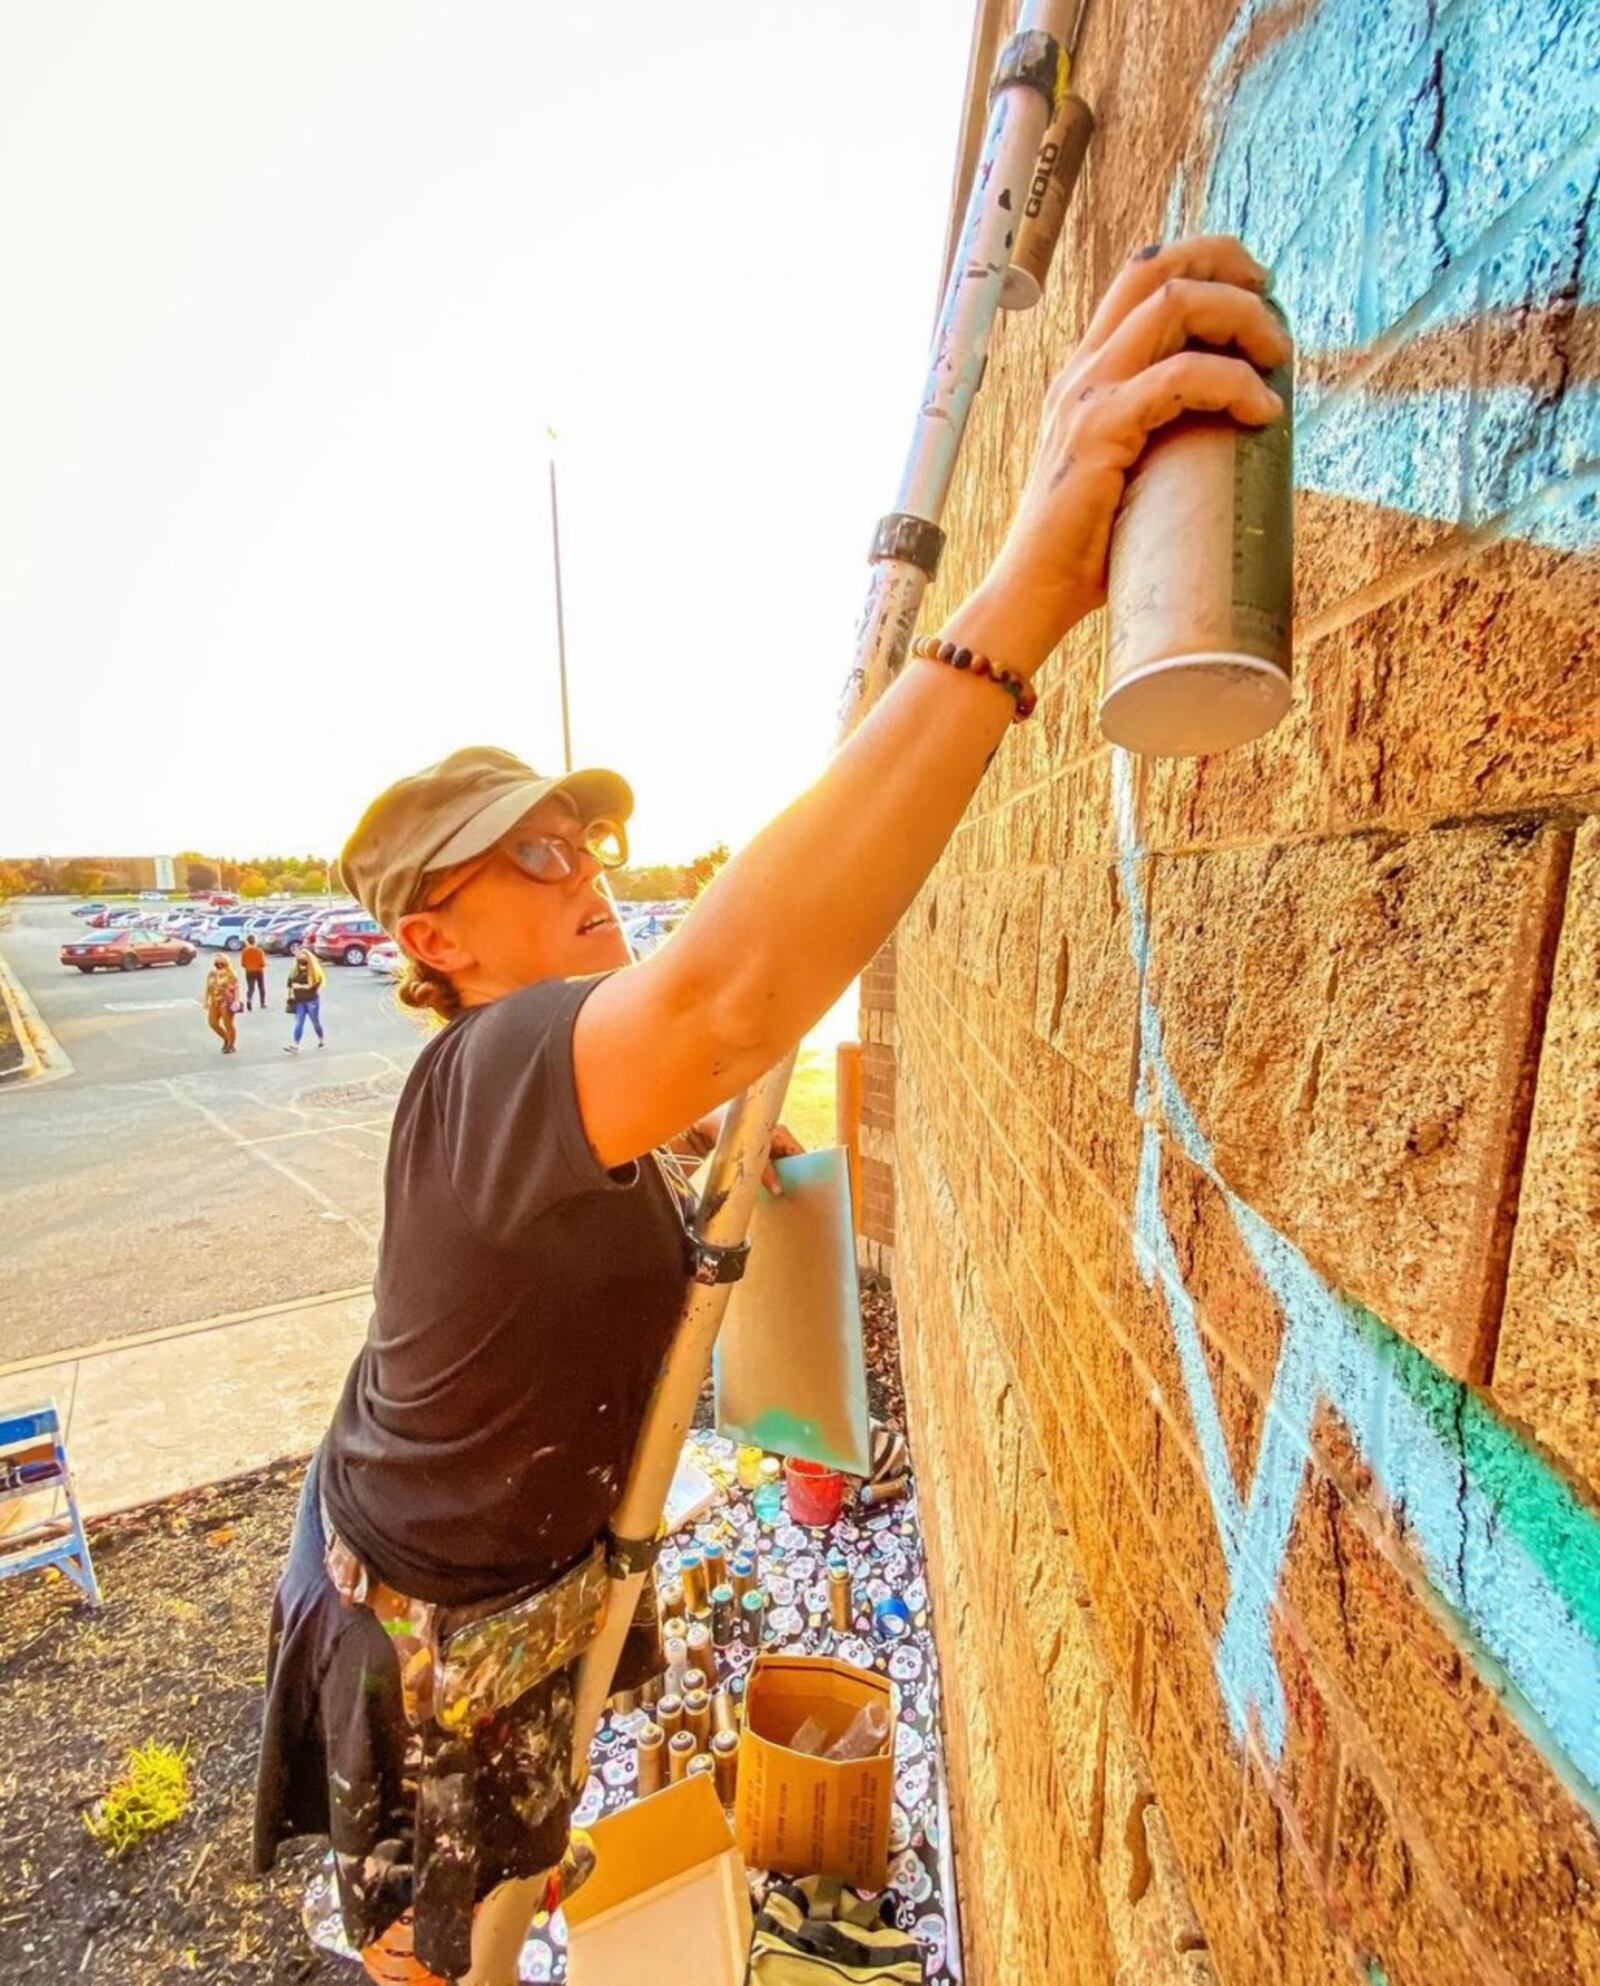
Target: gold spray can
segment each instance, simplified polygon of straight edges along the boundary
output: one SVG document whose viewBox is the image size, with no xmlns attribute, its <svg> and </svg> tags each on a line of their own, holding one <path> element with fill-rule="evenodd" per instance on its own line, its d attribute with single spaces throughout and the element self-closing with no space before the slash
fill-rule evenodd
<svg viewBox="0 0 1600 1986">
<path fill-rule="evenodd" d="M 828 1589 L 831 1625 L 838 1634 L 849 1634 L 853 1626 L 854 1598 L 851 1572 L 847 1564 L 835 1564 L 828 1567 Z"/>
<path fill-rule="evenodd" d="M 1110 542 L 1100 725 L 1108 741 L 1147 756 L 1182 757 L 1222 752 L 1260 737 L 1279 721 L 1290 704 L 1293 571 L 1292 368 L 1286 364 L 1264 375 L 1285 403 L 1282 415 L 1263 428 L 1244 427 L 1225 415 L 1186 414 L 1153 434 L 1129 476 Z"/>
<path fill-rule="evenodd" d="M 739 1738 L 733 1733 L 719 1732 L 712 1739 L 711 1754 L 715 1763 L 715 1773 L 718 1797 L 724 1808 L 732 1808 L 736 1802 L 739 1749 Z"/>
<path fill-rule="evenodd" d="M 663 1784 L 666 1754 L 666 1735 L 660 1725 L 648 1721 L 637 1733 L 637 1788 L 639 1795 L 644 1796 L 657 1791 Z"/>
<path fill-rule="evenodd" d="M 668 1743 L 668 1761 L 669 1783 L 677 1785 L 686 1775 L 689 1763 L 696 1754 L 696 1741 L 688 1730 L 684 1729 L 674 1734 Z"/>
</svg>

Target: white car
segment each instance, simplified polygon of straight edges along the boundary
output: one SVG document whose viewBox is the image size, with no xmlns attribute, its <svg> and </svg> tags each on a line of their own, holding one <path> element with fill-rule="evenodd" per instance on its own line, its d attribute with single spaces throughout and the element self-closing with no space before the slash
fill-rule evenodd
<svg viewBox="0 0 1600 1986">
<path fill-rule="evenodd" d="M 244 912 L 225 912 L 206 921 L 195 935 L 193 942 L 202 947 L 236 952 L 242 949 L 248 927 L 253 920 Z"/>
<path fill-rule="evenodd" d="M 397 979 L 404 969 L 405 956 L 398 945 L 391 940 L 383 940 L 372 946 L 367 958 L 367 969 L 381 978 Z"/>
</svg>

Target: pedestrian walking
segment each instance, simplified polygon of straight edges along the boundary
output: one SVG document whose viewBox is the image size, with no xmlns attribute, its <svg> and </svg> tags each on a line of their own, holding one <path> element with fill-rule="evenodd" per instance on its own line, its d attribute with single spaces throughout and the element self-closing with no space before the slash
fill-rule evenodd
<svg viewBox="0 0 1600 1986">
<path fill-rule="evenodd" d="M 204 1005 L 209 1027 L 221 1039 L 223 1055 L 236 1052 L 236 1015 L 240 1008 L 238 980 L 226 955 L 220 952 L 214 960 L 204 985 Z"/>
<path fill-rule="evenodd" d="M 1010 723 L 1034 708 L 1028 681 L 1069 630 L 1104 601 L 1111 520 L 1148 435 L 1191 408 L 1265 424 L 1278 410 L 1251 361 L 1278 363 L 1287 339 L 1259 294 L 1266 276 L 1236 241 L 1214 236 L 1143 252 L 1115 280 L 1078 355 L 1048 396 L 1036 458 L 1008 535 L 983 583 L 943 622 L 941 647 L 917 651 L 817 780 L 725 865 L 667 944 L 634 963 L 601 872 L 623 863 L 633 792 L 618 774 L 598 768 L 543 778 L 507 751 L 472 746 L 394 784 L 369 805 L 340 856 L 342 880 L 408 957 L 401 1000 L 444 1021 L 414 1062 L 394 1112 L 371 1322 L 325 1437 L 310 1465 L 272 1622 L 255 1828 L 258 1870 L 296 1833 L 330 1837 L 343 1927 L 372 1980 L 511 1986 L 531 1915 L 582 1875 L 571 1834 L 575 1674 L 605 1608 L 607 1535 L 698 1258 L 670 1150 L 715 1134 L 721 1107 L 767 1073 L 835 1003 L 895 928 L 957 827 Z M 633 1689 L 650 1674 L 625 1649 L 612 1688 Z M 749 659 L 733 658 L 734 679 L 762 696 Z"/>
<path fill-rule="evenodd" d="M 293 1041 L 283 1046 L 285 1052 L 298 1054 L 303 1033 L 308 1019 L 315 1032 L 319 1049 L 326 1044 L 320 1014 L 320 999 L 325 977 L 322 967 L 308 947 L 302 946 L 296 952 L 294 965 L 288 983 L 288 1010 L 293 1013 L 295 1020 Z"/>
<path fill-rule="evenodd" d="M 258 995 L 261 1010 L 265 1011 L 267 1004 L 267 993 L 265 976 L 266 954 L 258 940 L 253 934 L 247 940 L 240 953 L 240 962 L 245 975 L 246 985 L 245 1011 L 254 1009 Z"/>
</svg>

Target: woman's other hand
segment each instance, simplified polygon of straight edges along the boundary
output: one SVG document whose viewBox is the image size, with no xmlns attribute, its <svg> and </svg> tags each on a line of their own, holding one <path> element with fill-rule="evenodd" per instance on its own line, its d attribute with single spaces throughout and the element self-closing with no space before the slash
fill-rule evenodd
<svg viewBox="0 0 1600 1986">
<path fill-rule="evenodd" d="M 980 591 L 990 614 L 1007 628 L 1006 662 L 1029 674 L 1083 616 L 1104 602 L 1110 532 L 1128 474 L 1151 434 L 1186 411 L 1224 412 L 1246 425 L 1263 425 L 1281 412 L 1281 403 L 1256 370 L 1281 364 L 1293 350 L 1287 331 L 1262 298 L 1268 274 L 1233 236 L 1199 236 L 1139 250 L 1111 283 L 1080 345 L 1047 392 L 1035 458 L 1004 546 Z M 1191 343 L 1233 350 L 1190 350 Z"/>
</svg>

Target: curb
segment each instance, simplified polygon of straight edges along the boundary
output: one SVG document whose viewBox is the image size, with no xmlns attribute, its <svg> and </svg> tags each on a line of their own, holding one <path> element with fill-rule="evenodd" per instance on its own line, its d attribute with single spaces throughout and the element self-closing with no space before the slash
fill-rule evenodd
<svg viewBox="0 0 1600 1986">
<path fill-rule="evenodd" d="M 4 956 L 0 952 L 0 996 L 23 1051 L 22 1068 L 0 1076 L 0 1089 L 33 1081 L 48 1081 L 74 1073 L 74 1064 L 44 1021 Z"/>
<path fill-rule="evenodd" d="M 247 1310 L 223 1313 L 185 1323 L 170 1325 L 32 1355 L 0 1365 L 0 1381 L 60 1364 L 76 1363 L 179 1338 L 228 1329 L 272 1317 L 333 1305 L 373 1294 L 370 1283 L 272 1303 Z"/>
</svg>

